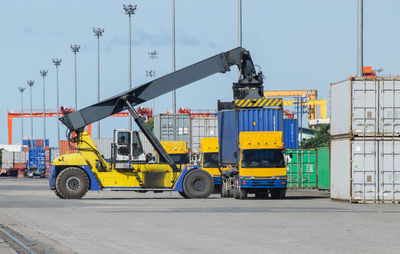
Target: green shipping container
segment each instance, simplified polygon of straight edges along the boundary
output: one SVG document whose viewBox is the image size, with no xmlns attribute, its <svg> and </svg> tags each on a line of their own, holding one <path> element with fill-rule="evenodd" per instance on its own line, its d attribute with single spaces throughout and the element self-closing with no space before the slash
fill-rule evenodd
<svg viewBox="0 0 400 254">
<path fill-rule="evenodd" d="M 324 147 L 322 148 L 318 148 L 317 153 L 317 165 L 318 185 L 318 189 L 325 190 L 329 190 L 330 188 L 330 154 L 329 147 Z"/>
<path fill-rule="evenodd" d="M 317 188 L 317 155 L 316 150 L 292 149 L 294 150 L 286 150 L 286 155 L 291 158 L 287 164 L 287 169 L 288 183 L 287 185 L 289 189 L 294 189 L 299 188 L 306 189 Z"/>
</svg>

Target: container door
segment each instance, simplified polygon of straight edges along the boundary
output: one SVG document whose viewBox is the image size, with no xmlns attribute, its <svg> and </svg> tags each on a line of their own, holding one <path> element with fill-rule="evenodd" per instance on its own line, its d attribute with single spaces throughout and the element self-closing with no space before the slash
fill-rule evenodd
<svg viewBox="0 0 400 254">
<path fill-rule="evenodd" d="M 300 187 L 299 180 L 301 176 L 299 170 L 301 164 L 300 161 L 299 150 L 286 150 L 285 153 L 288 159 L 287 168 L 287 187 L 290 189 L 296 189 Z"/>
<path fill-rule="evenodd" d="M 329 190 L 330 188 L 330 168 L 329 153 L 329 149 L 328 147 L 324 148 L 318 148 L 317 153 L 317 176 L 318 180 L 317 181 L 318 189 L 323 190 Z"/>
<path fill-rule="evenodd" d="M 400 136 L 400 80 L 379 80 L 379 90 L 380 88 L 379 97 L 379 132 L 386 136 Z"/>
<path fill-rule="evenodd" d="M 301 159 L 302 163 L 301 170 L 301 179 L 302 179 L 301 183 L 301 187 L 305 189 L 315 188 L 317 187 L 316 180 L 317 182 L 316 173 L 316 151 L 314 150 L 301 150 Z"/>
<path fill-rule="evenodd" d="M 374 139 L 367 139 L 357 139 L 352 142 L 352 167 L 352 201 L 361 202 L 374 202 L 377 200 L 378 182 L 378 157 L 379 151 L 378 142 Z"/>
<path fill-rule="evenodd" d="M 398 202 L 400 199 L 400 139 L 385 139 L 379 142 L 379 201 L 388 202 Z"/>
<path fill-rule="evenodd" d="M 354 80 L 352 83 L 352 113 L 353 111 L 352 128 L 353 134 L 357 136 L 374 136 L 378 131 L 378 96 L 378 81 L 374 80 Z"/>
</svg>

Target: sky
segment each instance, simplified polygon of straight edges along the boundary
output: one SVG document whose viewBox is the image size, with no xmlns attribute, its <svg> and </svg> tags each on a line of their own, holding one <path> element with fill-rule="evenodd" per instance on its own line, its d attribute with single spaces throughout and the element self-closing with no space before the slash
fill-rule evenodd
<svg viewBox="0 0 400 254">
<path fill-rule="evenodd" d="M 172 19 L 171 12 L 171 0 L 112 0 L 1 0 L 0 4 L 1 48 L 0 67 L 0 144 L 8 143 L 7 124 L 7 111 L 21 111 L 19 86 L 27 87 L 26 80 L 34 80 L 32 108 L 37 111 L 43 108 L 43 85 L 39 70 L 48 70 L 46 81 L 46 108 L 56 111 L 56 88 L 55 67 L 50 60 L 61 57 L 62 62 L 59 68 L 60 104 L 71 108 L 74 104 L 74 56 L 70 48 L 70 44 L 80 44 L 81 48 L 77 56 L 78 94 L 78 109 L 97 102 L 97 40 L 92 31 L 92 27 L 104 27 L 105 31 L 100 40 L 101 48 L 101 98 L 105 99 L 128 89 L 128 18 L 122 8 L 122 4 L 137 4 L 137 9 L 132 18 L 132 80 L 134 88 L 150 80 L 145 72 L 153 66 L 147 51 L 156 50 L 159 56 L 155 63 L 156 76 L 160 77 L 172 71 L 171 36 Z M 357 60 L 357 0 L 290 0 L 282 1 L 260 0 L 243 0 L 243 47 L 250 51 L 255 64 L 260 66 L 265 76 L 264 90 L 318 89 L 318 98 L 329 98 L 329 84 L 356 74 Z M 181 68 L 222 52 L 235 48 L 238 44 L 237 0 L 176 0 L 176 68 Z M 398 48 L 400 20 L 398 14 L 400 10 L 400 0 L 364 0 L 364 64 L 377 69 L 383 68 L 383 75 L 398 75 L 400 53 Z M 237 81 L 237 70 L 233 68 L 230 73 L 217 74 L 177 90 L 177 107 L 187 107 L 193 109 L 216 109 L 217 100 L 232 101 L 232 82 Z M 101 137 L 111 137 L 114 128 L 128 128 L 128 120 L 123 118 L 109 118 L 102 121 Z M 163 113 L 172 108 L 171 93 L 155 99 L 155 113 Z M 57 146 L 56 118 L 48 118 L 46 122 L 47 134 L 52 146 Z M 13 119 L 13 143 L 21 143 L 21 119 Z M 34 138 L 43 138 L 43 119 L 37 117 L 33 122 Z M 30 119 L 24 119 L 24 136 L 30 136 Z M 29 110 L 29 89 L 23 93 L 24 107 Z M 65 127 L 61 127 L 61 139 L 65 137 Z"/>
</svg>

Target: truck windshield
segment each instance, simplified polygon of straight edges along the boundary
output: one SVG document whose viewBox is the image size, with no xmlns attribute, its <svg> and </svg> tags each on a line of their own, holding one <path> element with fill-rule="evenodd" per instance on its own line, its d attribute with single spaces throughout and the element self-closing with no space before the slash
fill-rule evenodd
<svg viewBox="0 0 400 254">
<path fill-rule="evenodd" d="M 218 166 L 218 153 L 204 153 L 203 156 L 203 167 L 206 168 L 217 168 Z"/>
<path fill-rule="evenodd" d="M 177 164 L 188 164 L 189 162 L 189 155 L 187 154 L 169 154 L 169 155 L 176 165 Z M 165 163 L 167 162 L 160 157 L 160 163 Z"/>
<path fill-rule="evenodd" d="M 283 153 L 281 149 L 246 149 L 248 150 L 243 150 L 242 160 L 241 164 L 242 168 L 266 168 L 283 167 L 285 166 L 284 157 Z"/>
</svg>

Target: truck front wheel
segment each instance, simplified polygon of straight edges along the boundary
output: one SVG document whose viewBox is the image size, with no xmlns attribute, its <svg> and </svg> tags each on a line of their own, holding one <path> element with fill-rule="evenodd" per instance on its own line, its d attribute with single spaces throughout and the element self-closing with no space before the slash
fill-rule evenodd
<svg viewBox="0 0 400 254">
<path fill-rule="evenodd" d="M 284 199 L 286 194 L 286 189 L 284 188 L 279 188 L 275 189 L 271 189 L 271 198 L 274 199 Z"/>
<path fill-rule="evenodd" d="M 214 188 L 213 180 L 211 176 L 208 172 L 198 169 L 197 169 L 190 171 L 185 177 L 183 183 L 184 194 L 189 198 L 208 198 L 212 192 Z"/>
<path fill-rule="evenodd" d="M 56 192 L 62 197 L 66 199 L 81 199 L 87 192 L 89 188 L 89 179 L 86 173 L 82 169 L 74 167 L 70 167 L 61 171 L 57 177 L 56 182 Z"/>
</svg>

